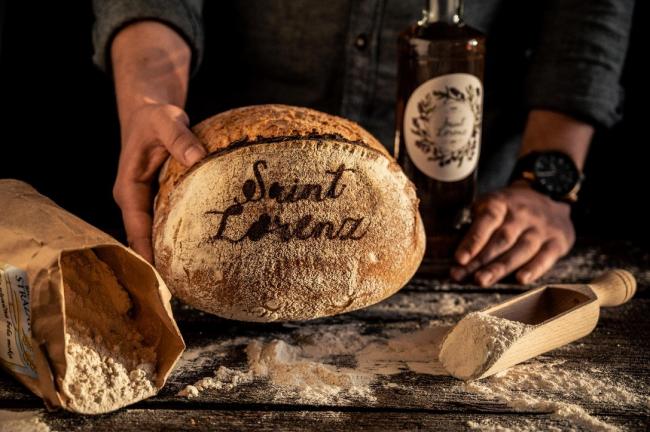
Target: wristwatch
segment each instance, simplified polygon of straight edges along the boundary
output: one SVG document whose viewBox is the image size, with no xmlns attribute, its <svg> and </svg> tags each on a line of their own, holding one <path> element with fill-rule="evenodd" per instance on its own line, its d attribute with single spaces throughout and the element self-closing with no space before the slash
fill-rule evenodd
<svg viewBox="0 0 650 432">
<path fill-rule="evenodd" d="M 510 178 L 510 182 L 521 179 L 529 182 L 533 189 L 557 201 L 572 203 L 577 202 L 577 195 L 584 177 L 573 160 L 568 154 L 558 151 L 546 151 L 542 152 L 531 152 L 519 159 Z"/>
</svg>

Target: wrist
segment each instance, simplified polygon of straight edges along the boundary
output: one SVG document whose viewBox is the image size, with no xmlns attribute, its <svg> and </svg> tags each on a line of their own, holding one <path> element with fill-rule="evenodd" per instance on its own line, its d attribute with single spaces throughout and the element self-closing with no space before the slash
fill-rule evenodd
<svg viewBox="0 0 650 432">
<path fill-rule="evenodd" d="M 120 125 L 125 126 L 128 124 L 129 120 L 136 118 L 141 118 L 140 114 L 147 111 L 147 116 L 155 113 L 158 108 L 163 109 L 172 107 L 176 107 L 184 111 L 184 107 L 178 104 L 172 103 L 167 100 L 162 98 L 158 98 L 144 94 L 133 94 L 129 96 L 128 100 L 118 100 L 118 104 L 117 108 Z"/>
<path fill-rule="evenodd" d="M 529 114 L 525 128 L 520 156 L 533 152 L 559 151 L 568 155 L 573 161 L 578 169 L 582 172 L 594 130 L 592 126 L 558 112 L 542 110 L 532 110 Z"/>
<path fill-rule="evenodd" d="M 566 209 L 570 213 L 575 202 L 567 200 L 555 200 L 550 197 L 546 194 L 536 189 L 531 182 L 526 180 L 521 179 L 517 179 L 510 182 L 507 187 L 512 190 L 525 191 L 538 197 L 538 199 L 543 200 L 548 203 L 553 203 L 553 205 L 561 207 Z"/>
</svg>

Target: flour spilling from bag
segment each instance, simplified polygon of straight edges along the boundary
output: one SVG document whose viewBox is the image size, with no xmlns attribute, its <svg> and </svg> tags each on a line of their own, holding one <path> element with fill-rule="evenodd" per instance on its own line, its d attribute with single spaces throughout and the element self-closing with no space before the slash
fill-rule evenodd
<svg viewBox="0 0 650 432">
<path fill-rule="evenodd" d="M 49 409 L 62 408 L 83 414 L 99 414 L 115 410 L 154 395 L 161 388 L 183 349 L 184 344 L 171 312 L 169 291 L 153 267 L 114 239 L 64 210 L 23 182 L 12 180 L 0 180 L 0 208 L 4 209 L 0 226 L 0 355 L 0 365 L 19 381 L 41 398 Z"/>
</svg>

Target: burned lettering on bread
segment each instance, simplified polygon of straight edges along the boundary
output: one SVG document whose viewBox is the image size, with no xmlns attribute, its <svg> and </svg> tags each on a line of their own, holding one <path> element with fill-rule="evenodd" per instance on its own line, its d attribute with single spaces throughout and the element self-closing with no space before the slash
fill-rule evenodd
<svg viewBox="0 0 650 432">
<path fill-rule="evenodd" d="M 316 183 L 301 183 L 298 179 L 294 179 L 288 184 L 275 180 L 267 187 L 263 173 L 269 167 L 266 160 L 256 160 L 252 167 L 254 179 L 247 179 L 241 187 L 242 197 L 235 197 L 232 204 L 224 210 L 212 210 L 205 212 L 206 216 L 219 215 L 220 220 L 215 234 L 210 237 L 210 241 L 223 241 L 238 243 L 246 240 L 257 241 L 274 234 L 280 241 L 287 242 L 293 240 L 359 240 L 367 234 L 370 221 L 366 216 L 355 217 L 345 216 L 340 221 L 316 219 L 313 214 L 305 214 L 294 220 L 284 220 L 280 216 L 262 212 L 248 227 L 244 232 L 233 233 L 232 224 L 233 219 L 244 216 L 247 205 L 263 200 L 272 200 L 282 204 L 293 204 L 302 201 L 309 201 L 326 204 L 327 200 L 337 200 L 342 196 L 347 186 L 342 180 L 346 173 L 354 173 L 355 169 L 347 168 L 342 163 L 334 170 L 326 170 L 327 181 L 324 185 Z"/>
</svg>

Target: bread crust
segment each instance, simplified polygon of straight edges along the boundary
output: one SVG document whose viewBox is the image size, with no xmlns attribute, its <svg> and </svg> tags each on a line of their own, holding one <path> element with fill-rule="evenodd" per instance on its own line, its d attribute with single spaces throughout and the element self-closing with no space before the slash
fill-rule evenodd
<svg viewBox="0 0 650 432">
<path fill-rule="evenodd" d="M 174 294 L 196 308 L 227 318 L 250 321 L 304 320 L 355 310 L 380 301 L 400 289 L 415 272 L 423 256 L 425 240 L 414 187 L 382 145 L 364 129 L 348 120 L 309 109 L 280 105 L 258 105 L 226 111 L 197 124 L 192 130 L 207 148 L 209 157 L 188 170 L 171 158 L 161 172 L 159 193 L 156 199 L 153 237 L 156 266 Z"/>
</svg>

